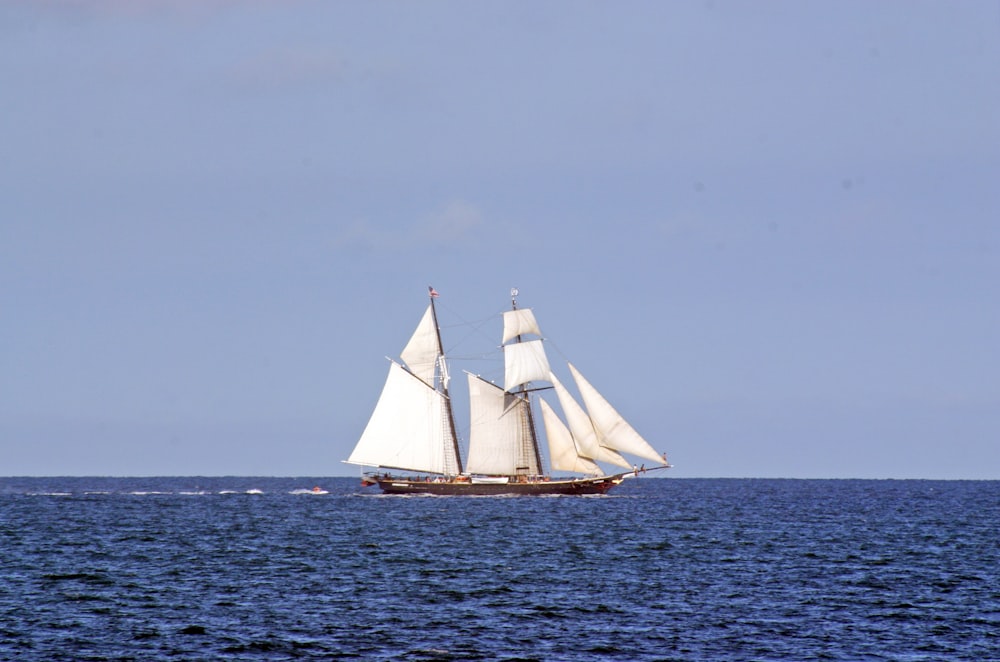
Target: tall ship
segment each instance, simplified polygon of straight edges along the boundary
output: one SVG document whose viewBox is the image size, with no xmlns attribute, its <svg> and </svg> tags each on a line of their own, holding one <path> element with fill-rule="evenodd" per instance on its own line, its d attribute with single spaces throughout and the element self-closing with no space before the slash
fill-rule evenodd
<svg viewBox="0 0 1000 662">
<path fill-rule="evenodd" d="M 630 477 L 670 467 L 665 454 L 656 451 L 571 364 L 566 364 L 584 404 L 579 404 L 550 368 L 542 334 L 531 308 L 517 308 L 517 289 L 511 290 L 511 310 L 503 313 L 504 384 L 500 386 L 478 375 L 466 371 L 469 393 L 470 421 L 468 450 L 463 462 L 449 387 L 450 377 L 435 306 L 438 293 L 429 286 L 429 305 L 397 362 L 391 359 L 387 379 L 369 422 L 346 463 L 362 466 L 362 486 L 377 486 L 386 494 L 483 495 L 571 495 L 604 494 Z M 552 475 L 545 470 L 536 429 L 538 412 L 546 434 L 549 468 L 561 475 Z M 553 392 L 563 414 L 565 423 L 541 394 Z M 617 472 L 607 472 L 601 465 L 617 466 Z"/>
</svg>

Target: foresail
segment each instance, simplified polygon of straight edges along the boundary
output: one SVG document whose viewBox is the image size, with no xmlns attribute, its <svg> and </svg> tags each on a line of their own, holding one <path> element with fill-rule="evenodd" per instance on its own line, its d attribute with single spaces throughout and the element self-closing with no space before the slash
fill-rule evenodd
<svg viewBox="0 0 1000 662">
<path fill-rule="evenodd" d="M 503 316 L 504 324 L 503 337 L 501 342 L 504 343 L 520 335 L 531 334 L 541 336 L 541 332 L 536 320 L 531 310 L 526 308 L 524 309 L 517 309 L 504 312 Z"/>
<path fill-rule="evenodd" d="M 549 379 L 554 387 L 570 431 L 578 449 L 580 455 L 596 461 L 605 462 L 626 468 L 632 468 L 631 464 L 616 451 L 601 445 L 598 435 L 590 418 L 554 374 L 550 374 Z"/>
<path fill-rule="evenodd" d="M 505 390 L 509 392 L 521 385 L 532 381 L 547 380 L 551 372 L 544 348 L 541 340 L 533 340 L 504 346 L 505 370 Z"/>
<path fill-rule="evenodd" d="M 591 460 L 579 455 L 571 434 L 569 430 L 558 417 L 547 402 L 539 397 L 539 401 L 548 443 L 551 467 L 553 471 L 565 471 L 595 475 L 603 473 L 602 469 Z"/>
<path fill-rule="evenodd" d="M 429 385 L 434 386 L 435 369 L 440 351 L 437 333 L 433 317 L 432 308 L 430 304 L 409 341 L 399 356 L 413 373 Z"/>
<path fill-rule="evenodd" d="M 659 463 L 664 463 L 663 457 L 640 436 L 632 427 L 582 375 L 570 363 L 569 368 L 577 385 L 593 425 L 599 436 L 601 445 L 621 452 L 640 457 Z"/>
<path fill-rule="evenodd" d="M 524 433 L 523 421 L 525 400 L 507 393 L 501 388 L 473 374 L 468 374 L 470 401 L 470 441 L 466 469 L 469 473 L 508 476 L 515 475 L 519 466 Z"/>
<path fill-rule="evenodd" d="M 447 420 L 446 397 L 392 361 L 385 385 L 367 426 L 347 462 L 354 464 L 445 474 L 457 473 L 458 461 L 453 450 L 455 445 Z"/>
</svg>

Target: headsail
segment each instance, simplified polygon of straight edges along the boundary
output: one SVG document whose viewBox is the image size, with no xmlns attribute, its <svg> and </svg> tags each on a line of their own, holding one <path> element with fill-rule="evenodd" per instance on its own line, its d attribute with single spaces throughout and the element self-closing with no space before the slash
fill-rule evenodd
<svg viewBox="0 0 1000 662">
<path fill-rule="evenodd" d="M 573 365 L 569 363 L 569 368 L 577 385 L 594 427 L 598 434 L 602 446 L 660 463 L 664 461 L 663 457 L 640 436 L 634 429 L 581 374 Z"/>
<path fill-rule="evenodd" d="M 590 417 L 555 376 L 550 374 L 549 379 L 553 384 L 562 409 L 567 421 L 569 429 L 578 448 L 580 455 L 598 461 L 605 462 L 626 468 L 631 468 L 632 464 L 613 449 L 603 446 L 600 442 L 599 436 Z"/>
<path fill-rule="evenodd" d="M 569 429 L 563 423 L 544 399 L 539 398 L 540 407 L 548 441 L 551 467 L 553 471 L 557 470 L 598 475 L 603 473 L 602 469 L 591 460 L 580 455 Z"/>
</svg>

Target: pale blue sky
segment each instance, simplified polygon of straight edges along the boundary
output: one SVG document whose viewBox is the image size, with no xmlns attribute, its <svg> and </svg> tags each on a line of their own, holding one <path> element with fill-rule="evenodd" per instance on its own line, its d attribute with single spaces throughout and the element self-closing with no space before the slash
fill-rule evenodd
<svg viewBox="0 0 1000 662">
<path fill-rule="evenodd" d="M 439 289 L 446 343 L 456 356 L 493 348 L 498 321 L 472 340 L 456 321 L 481 321 L 503 310 L 515 284 L 551 339 L 658 449 L 667 450 L 680 476 L 1000 478 L 1000 2 L 227 2 L 6 2 L 0 14 L 0 475 L 355 474 L 343 464 L 379 395 L 388 356 L 397 356 L 423 311 L 428 283 Z"/>
</svg>

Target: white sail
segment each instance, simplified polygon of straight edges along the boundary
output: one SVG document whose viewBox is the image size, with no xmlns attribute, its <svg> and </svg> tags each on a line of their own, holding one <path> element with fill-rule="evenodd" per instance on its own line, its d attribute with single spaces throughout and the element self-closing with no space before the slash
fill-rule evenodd
<svg viewBox="0 0 1000 662">
<path fill-rule="evenodd" d="M 517 309 L 504 312 L 503 316 L 504 324 L 503 337 L 501 342 L 504 343 L 520 335 L 531 334 L 541 336 L 541 332 L 531 309 Z"/>
<path fill-rule="evenodd" d="M 578 454 L 576 446 L 569 430 L 558 417 L 547 402 L 539 397 L 539 401 L 548 442 L 551 468 L 557 470 L 599 475 L 603 473 L 600 467 L 590 459 L 582 457 Z"/>
<path fill-rule="evenodd" d="M 531 381 L 548 380 L 551 372 L 544 348 L 541 340 L 533 340 L 504 346 L 505 364 L 505 390 L 510 391 L 520 385 Z"/>
<path fill-rule="evenodd" d="M 465 469 L 471 474 L 516 475 L 518 466 L 522 466 L 520 458 L 524 434 L 523 416 L 524 400 L 509 394 L 499 387 L 473 374 L 468 374 L 471 417 L 469 451 Z"/>
<path fill-rule="evenodd" d="M 589 416 L 554 375 L 550 374 L 548 379 L 552 382 L 570 430 L 580 455 L 596 461 L 605 462 L 626 468 L 632 468 L 631 464 L 616 451 L 601 445 L 599 437 Z"/>
<path fill-rule="evenodd" d="M 374 411 L 347 463 L 446 474 L 456 473 L 457 463 L 454 451 L 455 445 L 447 420 L 446 397 L 392 361 L 386 382 Z"/>
<path fill-rule="evenodd" d="M 601 445 L 618 451 L 650 460 L 660 464 L 664 462 L 663 457 L 643 439 L 589 382 L 570 363 L 569 368 L 579 389 L 593 425 L 599 436 Z"/>
<path fill-rule="evenodd" d="M 439 342 L 430 304 L 409 341 L 399 356 L 409 369 L 429 385 L 434 386 L 435 368 L 440 351 Z"/>
</svg>

